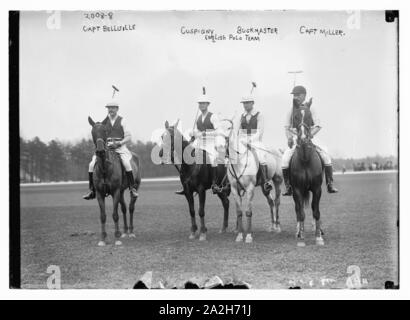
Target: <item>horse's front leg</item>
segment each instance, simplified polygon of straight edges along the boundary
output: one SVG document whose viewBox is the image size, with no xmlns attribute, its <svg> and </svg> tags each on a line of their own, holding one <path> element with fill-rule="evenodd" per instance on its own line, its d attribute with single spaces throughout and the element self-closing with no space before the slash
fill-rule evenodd
<svg viewBox="0 0 410 320">
<path fill-rule="evenodd" d="M 319 245 L 324 245 L 324 241 L 322 236 L 323 232 L 321 228 L 321 224 L 320 215 L 319 204 L 322 190 L 320 185 L 315 192 L 312 192 L 313 196 L 312 197 L 312 209 L 313 217 L 315 221 L 315 230 L 316 244 Z"/>
<path fill-rule="evenodd" d="M 116 237 L 115 245 L 121 245 L 122 243 L 119 239 L 121 236 L 122 235 L 120 230 L 119 229 L 119 222 L 118 207 L 120 199 L 120 191 L 118 190 L 114 192 L 113 197 L 113 214 L 112 216 L 114 221 L 115 227 L 115 239 Z"/>
<path fill-rule="evenodd" d="M 274 217 L 273 222 L 274 223 L 273 228 L 275 232 L 280 233 L 281 229 L 279 217 L 279 208 L 280 204 L 281 188 L 282 180 L 283 180 L 281 176 L 275 175 L 273 178 L 274 185 L 275 189 L 275 200 L 274 198 L 275 213 Z"/>
<path fill-rule="evenodd" d="M 245 210 L 247 221 L 246 235 L 245 242 L 247 243 L 251 243 L 253 242 L 252 231 L 252 203 L 254 196 L 255 185 L 251 182 L 246 189 L 246 206 Z"/>
<path fill-rule="evenodd" d="M 105 246 L 106 244 L 105 240 L 107 236 L 107 235 L 105 227 L 106 220 L 105 205 L 105 198 L 98 190 L 97 192 L 97 199 L 100 209 L 100 214 L 101 230 L 100 241 L 98 242 L 98 246 Z"/>
<path fill-rule="evenodd" d="M 243 227 L 242 214 L 243 216 L 242 209 L 242 200 L 238 192 L 238 187 L 236 182 L 231 183 L 231 190 L 235 201 L 237 217 L 236 228 L 235 232 L 237 232 L 237 235 L 235 241 L 238 242 L 242 242 L 243 240 L 243 231 L 244 233 Z"/>
<path fill-rule="evenodd" d="M 303 197 L 300 191 L 296 189 L 294 190 L 293 191 L 293 197 L 295 204 L 295 208 L 297 221 L 296 234 L 297 246 L 301 247 L 305 247 L 304 228 L 304 223 L 305 217 L 304 208 Z"/>
<path fill-rule="evenodd" d="M 189 191 L 185 193 L 186 198 L 188 202 L 190 215 L 191 219 L 191 232 L 189 238 L 190 239 L 195 239 L 196 235 L 196 232 L 198 229 L 196 222 L 195 215 L 195 211 L 193 194 L 189 189 Z"/>
<path fill-rule="evenodd" d="M 205 188 L 201 188 L 198 193 L 199 197 L 199 208 L 198 212 L 200 219 L 200 235 L 199 240 L 201 241 L 205 241 L 206 239 L 206 235 L 207 229 L 205 225 L 205 208 L 206 192 Z"/>
</svg>

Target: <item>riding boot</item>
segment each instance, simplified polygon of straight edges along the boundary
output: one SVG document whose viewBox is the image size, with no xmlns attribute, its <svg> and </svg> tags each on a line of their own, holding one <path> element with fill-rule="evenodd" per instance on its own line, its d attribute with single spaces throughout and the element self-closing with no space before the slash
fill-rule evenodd
<svg viewBox="0 0 410 320">
<path fill-rule="evenodd" d="M 268 170 L 267 165 L 260 165 L 262 178 L 262 183 L 261 183 L 264 190 L 267 191 L 267 192 L 272 190 L 273 186 L 271 181 L 269 181 L 268 176 Z"/>
<path fill-rule="evenodd" d="M 220 189 L 218 185 L 217 184 L 217 165 L 216 167 L 212 167 L 212 183 L 211 187 L 213 194 L 220 192 Z"/>
<path fill-rule="evenodd" d="M 175 194 L 182 195 L 186 194 L 185 193 L 184 189 L 182 187 L 182 190 L 176 191 L 175 190 Z"/>
<path fill-rule="evenodd" d="M 131 195 L 131 197 L 135 197 L 134 198 L 138 197 L 138 193 L 136 188 L 134 180 L 133 173 L 132 171 L 127 171 L 126 174 L 128 179 L 129 187 Z"/>
<path fill-rule="evenodd" d="M 83 199 L 88 200 L 94 199 L 96 195 L 95 193 L 95 189 L 93 183 L 93 173 L 91 172 L 89 172 L 89 191 L 85 196 L 84 194 Z"/>
<path fill-rule="evenodd" d="M 337 189 L 333 187 L 333 172 L 332 165 L 326 165 L 325 168 L 325 174 L 327 187 L 328 193 L 337 193 L 338 191 Z"/>
<path fill-rule="evenodd" d="M 291 196 L 292 194 L 292 188 L 290 184 L 289 168 L 283 168 L 282 170 L 283 174 L 284 182 L 286 190 L 285 191 L 282 195 L 285 196 Z"/>
</svg>

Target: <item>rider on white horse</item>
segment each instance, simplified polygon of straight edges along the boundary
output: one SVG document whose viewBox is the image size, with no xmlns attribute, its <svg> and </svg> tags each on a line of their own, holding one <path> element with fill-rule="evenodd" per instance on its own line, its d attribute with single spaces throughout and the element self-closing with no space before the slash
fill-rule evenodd
<svg viewBox="0 0 410 320">
<path fill-rule="evenodd" d="M 108 115 L 102 122 L 107 128 L 107 146 L 115 150 L 115 151 L 120 157 L 123 165 L 125 169 L 129 185 L 130 191 L 132 197 L 138 197 L 138 193 L 135 184 L 131 164 L 132 154 L 128 149 L 126 145 L 127 142 L 131 141 L 131 135 L 126 126 L 122 117 L 118 115 L 119 103 L 112 101 L 105 106 L 108 110 Z M 94 199 L 96 195 L 93 183 L 93 172 L 96 161 L 96 155 L 94 154 L 90 163 L 89 164 L 89 192 L 82 197 L 87 200 Z"/>
<path fill-rule="evenodd" d="M 217 169 L 218 163 L 224 163 L 224 159 L 220 159 L 219 155 L 219 151 L 224 148 L 225 142 L 224 134 L 222 130 L 220 130 L 220 120 L 217 114 L 208 111 L 208 107 L 210 104 L 210 100 L 205 93 L 197 100 L 199 109 L 201 113 L 196 121 L 193 132 L 191 132 L 191 141 L 193 140 L 192 146 L 196 149 L 206 150 L 212 169 L 212 183 L 211 188 L 214 194 L 218 192 L 217 179 Z M 183 195 L 185 190 L 181 190 L 174 193 Z"/>
<path fill-rule="evenodd" d="M 285 127 L 288 140 L 288 144 L 289 148 L 284 152 L 282 160 L 282 169 L 286 190 L 283 194 L 284 196 L 288 196 L 292 195 L 292 190 L 290 185 L 289 168 L 290 161 L 295 151 L 296 147 L 295 122 L 294 118 L 295 114 L 294 110 L 296 110 L 301 107 L 308 107 L 311 111 L 314 125 L 311 129 L 312 138 L 321 128 L 318 119 L 314 117 L 314 113 L 310 107 L 312 100 L 311 98 L 309 102 L 305 102 L 306 96 L 306 89 L 302 86 L 297 86 L 292 90 L 293 98 L 293 106 L 292 111 L 288 117 L 288 121 Z M 320 156 L 325 166 L 325 170 L 327 189 L 329 193 L 335 193 L 339 191 L 333 187 L 333 172 L 331 158 L 325 149 L 315 144 L 316 149 Z"/>
<path fill-rule="evenodd" d="M 272 182 L 267 179 L 268 174 L 266 146 L 262 143 L 262 139 L 264 131 L 264 118 L 260 111 L 255 111 L 254 106 L 255 102 L 253 96 L 250 96 L 242 98 L 241 103 L 243 102 L 244 112 L 241 116 L 237 128 L 239 128 L 239 132 L 238 137 L 239 141 L 248 146 L 256 155 L 258 159 L 262 177 L 262 188 L 267 191 L 269 191 L 273 188 Z"/>
</svg>

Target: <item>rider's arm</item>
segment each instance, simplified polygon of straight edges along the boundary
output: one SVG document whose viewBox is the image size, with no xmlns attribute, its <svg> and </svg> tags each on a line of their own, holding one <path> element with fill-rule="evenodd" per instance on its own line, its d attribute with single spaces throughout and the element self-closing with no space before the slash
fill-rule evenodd
<svg viewBox="0 0 410 320">
<path fill-rule="evenodd" d="M 252 141 L 257 141 L 261 139 L 263 135 L 264 131 L 264 118 L 262 114 L 260 113 L 259 112 L 257 119 L 257 128 L 256 133 L 252 134 Z"/>
<path fill-rule="evenodd" d="M 311 135 L 313 136 L 319 132 L 321 128 L 320 124 L 320 120 L 317 116 L 317 114 L 312 108 L 310 109 L 312 117 L 314 124 L 311 130 Z"/>
<path fill-rule="evenodd" d="M 124 122 L 124 119 L 122 119 L 121 124 L 123 128 L 124 133 L 124 137 L 120 142 L 121 145 L 123 145 L 130 141 L 131 141 L 131 134 L 128 129 L 128 128 Z"/>
</svg>

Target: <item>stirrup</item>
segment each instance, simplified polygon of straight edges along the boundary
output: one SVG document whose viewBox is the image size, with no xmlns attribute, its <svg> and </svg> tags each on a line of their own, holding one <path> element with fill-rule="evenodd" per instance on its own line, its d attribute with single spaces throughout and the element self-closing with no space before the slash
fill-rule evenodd
<svg viewBox="0 0 410 320">
<path fill-rule="evenodd" d="M 180 195 L 184 195 L 185 193 L 184 189 L 177 191 L 175 191 L 175 194 Z"/>
<path fill-rule="evenodd" d="M 133 197 L 138 197 L 139 195 L 136 189 L 133 187 L 134 188 L 130 188 L 130 195 Z"/>
<path fill-rule="evenodd" d="M 220 193 L 222 190 L 221 186 L 220 188 L 215 182 L 214 185 L 213 183 L 211 187 L 213 194 L 215 194 Z"/>
<path fill-rule="evenodd" d="M 291 187 L 287 187 L 289 188 L 286 188 L 285 192 L 281 194 L 284 196 L 291 196 L 292 195 L 292 191 Z"/>
<path fill-rule="evenodd" d="M 271 181 L 266 181 L 263 186 L 264 190 L 267 191 L 271 191 L 273 189 L 273 185 Z"/>
</svg>

